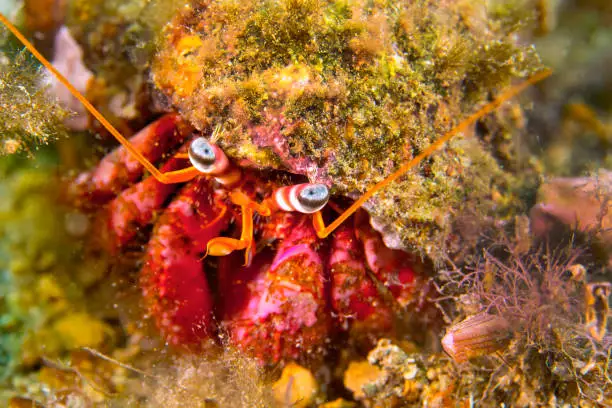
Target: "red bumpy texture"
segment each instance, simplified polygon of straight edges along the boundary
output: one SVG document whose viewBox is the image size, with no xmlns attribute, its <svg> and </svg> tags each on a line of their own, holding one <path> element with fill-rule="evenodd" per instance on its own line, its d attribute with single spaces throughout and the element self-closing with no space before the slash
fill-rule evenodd
<svg viewBox="0 0 612 408">
<path fill-rule="evenodd" d="M 218 303 L 214 301 L 202 260 L 208 240 L 217 236 L 237 236 L 241 230 L 240 209 L 228 203 L 225 188 L 202 176 L 182 186 L 161 184 L 150 176 L 138 182 L 144 171 L 123 148 L 119 147 L 103 159 L 94 170 L 78 177 L 75 190 L 87 207 L 104 206 L 96 225 L 105 247 L 116 255 L 137 236 L 140 229 L 154 222 L 154 228 L 147 247 L 140 280 L 147 308 L 165 339 L 171 344 L 195 348 L 218 331 L 215 321 L 219 321 L 234 345 L 249 352 L 265 363 L 276 363 L 282 360 L 302 358 L 323 353 L 330 339 L 339 332 L 349 330 L 370 341 L 393 331 L 394 307 L 410 303 L 419 284 L 412 266 L 416 260 L 404 252 L 386 248 L 379 234 L 372 229 L 363 214 L 348 222 L 325 240 L 318 239 L 312 225 L 311 216 L 291 213 L 278 213 L 268 217 L 256 217 L 255 236 L 258 252 L 249 266 L 243 266 L 242 252 L 218 259 L 217 271 Z M 163 117 L 134 136 L 132 141 L 152 163 L 161 163 L 161 169 L 167 171 L 188 166 L 188 160 L 171 158 L 178 149 L 185 151 L 186 128 L 178 116 L 170 114 Z M 243 170 L 243 182 L 238 188 L 253 199 L 260 201 L 270 195 L 277 184 L 255 170 Z"/>
</svg>

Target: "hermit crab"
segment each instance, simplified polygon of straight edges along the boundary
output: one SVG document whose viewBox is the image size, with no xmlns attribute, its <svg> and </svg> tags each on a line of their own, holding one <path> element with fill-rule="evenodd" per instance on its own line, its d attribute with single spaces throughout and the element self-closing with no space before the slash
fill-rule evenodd
<svg viewBox="0 0 612 408">
<path fill-rule="evenodd" d="M 395 71 L 404 69 L 398 53 L 376 61 L 364 46 L 341 38 L 324 50 L 312 48 L 313 34 L 296 19 L 294 30 L 287 34 L 292 41 L 281 54 L 285 65 L 279 65 L 273 55 L 253 55 L 239 51 L 242 41 L 268 41 L 268 33 L 262 32 L 254 19 L 236 32 L 222 27 L 227 14 L 253 16 L 254 11 L 215 7 L 215 2 L 196 3 L 181 23 L 170 27 L 169 47 L 161 53 L 155 78 L 156 86 L 167 92 L 181 114 L 166 114 L 127 140 L 1 15 L 0 19 L 121 144 L 93 170 L 80 176 L 74 185 L 89 202 L 106 206 L 107 215 L 103 220 L 108 250 L 117 252 L 130 241 L 139 228 L 155 222 L 141 272 L 141 285 L 147 307 L 169 344 L 196 346 L 221 329 L 229 334 L 230 341 L 268 363 L 322 352 L 332 334 L 359 326 L 368 334 L 391 329 L 393 308 L 387 298 L 405 307 L 420 288 L 417 270 L 418 258 L 401 250 L 388 248 L 360 209 L 372 197 L 407 173 L 454 137 L 530 85 L 550 75 L 544 70 L 492 100 L 428 146 L 416 150 L 411 159 L 378 181 L 346 207 L 347 197 L 334 198 L 329 189 L 329 173 L 317 173 L 311 183 L 300 177 L 229 158 L 217 140 L 228 134 L 238 137 L 245 133 L 274 141 L 290 128 L 294 138 L 317 129 L 312 122 L 293 118 L 279 102 L 315 98 L 301 111 L 305 116 L 321 108 L 337 121 L 344 120 L 344 129 L 355 140 L 354 128 L 374 127 L 365 117 L 341 118 L 325 100 L 341 88 L 358 96 L 357 80 L 345 81 L 342 72 L 332 78 L 322 74 L 331 55 L 354 58 L 355 72 L 360 66 L 377 65 L 392 84 Z M 210 67 L 222 53 L 232 64 L 223 66 L 223 82 L 214 88 L 198 62 Z M 306 157 L 285 156 L 281 164 L 302 176 L 318 163 Z M 348 12 L 338 4 L 323 13 L 301 10 L 313 18 L 344 21 Z M 215 275 L 216 299 L 203 267 L 202 258 L 220 256 Z M 375 109 L 381 116 L 389 103 L 383 91 L 367 84 L 369 102 L 384 105 Z M 316 84 L 316 89 L 326 89 L 326 96 L 318 99 L 304 90 L 305 84 Z M 264 94 L 248 76 L 253 73 L 275 91 Z M 341 32 L 354 39 L 363 34 L 348 21 Z M 205 84 L 211 97 L 206 99 L 188 97 Z M 385 130 L 399 135 L 402 125 L 392 121 L 396 127 Z M 359 99 L 338 102 L 358 108 Z M 290 89 L 279 86 L 286 80 L 299 85 Z M 234 122 L 219 121 L 231 110 Z M 286 9 L 265 8 L 267 16 Z M 271 41 L 283 51 L 283 45 L 273 35 Z M 300 59 L 313 55 L 310 66 Z M 215 40 L 224 43 L 224 49 L 215 48 Z M 307 5 L 300 2 L 287 2 L 286 6 Z M 244 104 L 249 98 L 257 101 L 249 107 Z M 174 68 L 180 78 L 169 79 Z M 235 65 L 249 58 L 249 64 Z M 142 179 L 145 169 L 151 176 Z"/>
</svg>

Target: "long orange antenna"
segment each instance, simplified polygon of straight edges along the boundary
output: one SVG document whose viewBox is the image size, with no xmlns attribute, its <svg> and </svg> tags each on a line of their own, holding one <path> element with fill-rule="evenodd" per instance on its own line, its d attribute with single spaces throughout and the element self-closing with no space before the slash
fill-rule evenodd
<svg viewBox="0 0 612 408">
<path fill-rule="evenodd" d="M 315 226 L 317 233 L 320 238 L 325 238 L 339 226 L 368 200 L 382 189 L 400 177 L 412 168 L 416 166 L 423 160 L 438 150 L 455 135 L 464 131 L 477 120 L 495 110 L 499 105 L 515 96 L 531 85 L 540 81 L 552 74 L 552 70 L 546 69 L 537 73 L 528 79 L 504 92 L 496 98 L 465 119 L 459 124 L 430 145 L 423 151 L 386 178 L 373 186 L 358 199 L 334 221 L 326 227 L 322 229 L 322 219 L 320 214 L 316 215 Z"/>
<path fill-rule="evenodd" d="M 130 154 L 136 159 L 159 181 L 163 183 L 170 183 L 174 182 L 161 172 L 137 150 L 130 143 L 115 127 L 110 124 L 98 110 L 39 52 L 1 12 L 0 15 L 0 20 L 15 37 L 33 54 L 35 58 L 53 74 L 70 92 L 75 98 L 79 100 L 92 115 L 121 143 Z"/>
</svg>

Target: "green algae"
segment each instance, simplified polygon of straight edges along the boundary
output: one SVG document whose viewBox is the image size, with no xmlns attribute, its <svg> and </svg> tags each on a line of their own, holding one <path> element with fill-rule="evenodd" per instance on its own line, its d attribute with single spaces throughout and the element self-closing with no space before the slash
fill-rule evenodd
<svg viewBox="0 0 612 408">
<path fill-rule="evenodd" d="M 67 135 L 62 122 L 69 116 L 69 112 L 62 108 L 47 91 L 44 75 L 38 63 L 32 60 L 28 53 L 21 52 L 9 38 L 9 32 L 2 26 L 0 32 L 0 156 L 20 152 L 31 152 L 39 146 L 46 144 Z"/>
<path fill-rule="evenodd" d="M 199 1 L 166 28 L 153 64 L 154 83 L 169 96 L 184 117 L 205 133 L 220 125 L 222 130 L 218 143 L 236 160 L 244 159 L 261 167 L 281 168 L 308 175 L 314 180 L 331 185 L 334 193 L 355 197 L 419 152 L 489 98 L 490 91 L 508 86 L 512 80 L 532 73 L 541 66 L 534 50 L 515 41 L 521 30 L 528 26 L 527 11 L 516 2 L 487 9 L 485 2 L 461 2 L 446 4 L 423 0 L 404 3 L 297 0 L 276 1 L 258 0 L 249 2 Z M 513 188 L 520 189 L 520 183 L 501 167 L 508 163 L 497 159 L 499 146 L 512 157 L 511 135 L 515 134 L 519 122 L 503 116 L 496 125 L 478 136 L 491 138 L 502 132 L 508 135 L 504 143 L 482 146 L 475 137 L 456 141 L 443 153 L 428 159 L 421 170 L 411 172 L 366 205 L 390 246 L 416 250 L 437 260 L 451 231 L 454 217 L 466 208 L 479 205 L 478 216 L 511 213 L 519 201 Z M 258 126 L 280 136 L 283 152 L 262 144 L 252 129 Z M 502 206 L 490 195 L 493 186 L 506 195 Z M 292 168 L 291 160 L 312 163 L 305 171 L 304 166 Z"/>
<path fill-rule="evenodd" d="M 0 402 L 4 400 L 13 393 L 27 393 L 28 374 L 45 359 L 54 359 L 65 356 L 69 350 L 85 346 L 92 347 L 110 346 L 116 339 L 115 330 L 96 315 L 95 304 L 86 304 L 87 292 L 93 282 L 99 281 L 105 268 L 81 259 L 81 245 L 66 232 L 65 218 L 66 214 L 58 204 L 57 182 L 54 173 L 58 163 L 48 151 L 38 153 L 36 161 L 29 161 L 22 157 L 3 158 L 0 162 L 0 267 Z"/>
</svg>

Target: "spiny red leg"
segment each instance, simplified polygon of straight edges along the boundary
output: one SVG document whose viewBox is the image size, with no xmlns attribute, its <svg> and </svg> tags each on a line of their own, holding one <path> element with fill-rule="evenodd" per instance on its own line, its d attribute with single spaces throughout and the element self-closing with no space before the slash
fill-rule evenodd
<svg viewBox="0 0 612 408">
<path fill-rule="evenodd" d="M 495 110 L 499 105 L 515 96 L 531 85 L 544 79 L 553 73 L 549 70 L 543 70 L 530 78 L 515 86 L 507 90 L 464 120 L 459 124 L 433 143 L 422 152 L 386 178 L 373 186 L 367 191 L 357 200 L 343 213 L 326 228 L 320 213 L 315 214 L 313 222 L 317 235 L 321 238 L 325 238 L 332 232 L 375 194 L 388 185 L 396 180 L 408 171 L 419 164 L 423 160 L 428 157 L 441 148 L 454 136 L 464 131 L 479 119 Z"/>
<path fill-rule="evenodd" d="M 105 210 L 108 216 L 103 218 L 103 225 L 100 232 L 105 246 L 109 252 L 115 253 L 123 247 L 137 235 L 139 228 L 146 226 L 152 221 L 156 212 L 161 210 L 168 197 L 178 188 L 179 184 L 167 184 L 159 183 L 154 177 L 149 177 L 125 190 L 120 195 L 110 202 Z M 184 165 L 183 160 L 172 158 L 160 168 L 164 171 L 171 171 Z"/>
<path fill-rule="evenodd" d="M 102 159 L 96 168 L 79 176 L 75 183 L 76 195 L 84 197 L 89 201 L 96 204 L 103 204 L 115 196 L 127 186 L 141 178 L 143 173 L 143 167 L 124 147 L 120 146 Z M 179 146 L 184 140 L 191 129 L 181 119 L 177 114 L 167 114 L 152 123 L 140 131 L 130 139 L 130 143 L 144 155 L 148 160 L 155 162 L 162 159 L 164 153 Z"/>
</svg>

